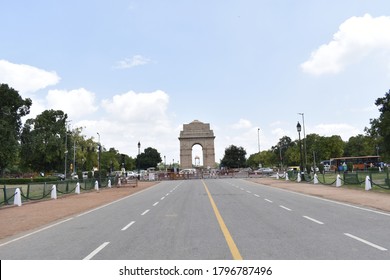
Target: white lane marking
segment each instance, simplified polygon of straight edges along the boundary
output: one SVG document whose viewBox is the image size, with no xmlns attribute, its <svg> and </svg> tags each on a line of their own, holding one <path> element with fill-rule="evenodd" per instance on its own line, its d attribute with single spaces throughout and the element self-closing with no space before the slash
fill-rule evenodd
<svg viewBox="0 0 390 280">
<path fill-rule="evenodd" d="M 124 231 L 128 229 L 130 227 L 136 222 L 134 221 L 131 222 L 123 228 L 122 227 L 122 231 Z"/>
<path fill-rule="evenodd" d="M 107 246 L 110 242 L 105 242 L 96 249 L 93 252 L 83 259 L 84 260 L 90 260 L 97 254 Z"/>
<path fill-rule="evenodd" d="M 166 197 L 162 197 L 161 200 L 164 200 L 165 198 Z"/>
<path fill-rule="evenodd" d="M 48 226 L 43 228 L 30 233 L 17 238 L 1 244 L 0 243 L 0 247 L 14 242 L 25 238 L 32 235 L 48 229 L 56 226 L 69 221 L 73 219 L 74 218 L 71 218 L 64 220 L 54 224 Z"/>
<path fill-rule="evenodd" d="M 140 215 L 142 216 L 146 214 L 151 210 L 149 209 L 145 211 Z"/>
<path fill-rule="evenodd" d="M 155 206 L 159 204 L 159 202 L 156 202 L 152 205 Z"/>
<path fill-rule="evenodd" d="M 245 190 L 243 188 L 239 188 L 243 191 Z"/>
<path fill-rule="evenodd" d="M 345 235 L 356 240 L 361 242 L 365 244 L 375 248 L 382 251 L 387 251 L 387 249 L 378 245 L 375 244 L 363 239 L 348 233 L 344 233 L 344 235 Z"/>
<path fill-rule="evenodd" d="M 318 224 L 319 224 L 323 225 L 324 223 L 313 218 L 306 216 L 302 216 L 305 218 L 309 220 Z"/>
<path fill-rule="evenodd" d="M 268 199 L 263 199 L 266 201 L 270 203 L 272 203 L 274 202 Z"/>
<path fill-rule="evenodd" d="M 293 211 L 291 209 L 286 207 L 282 205 L 279 205 L 279 207 L 288 211 Z"/>
<path fill-rule="evenodd" d="M 250 194 L 251 194 L 251 191 L 245 191 Z"/>
<path fill-rule="evenodd" d="M 257 194 L 254 194 L 254 196 L 259 197 L 261 197 Z"/>
<path fill-rule="evenodd" d="M 169 196 L 169 193 L 167 193 L 166 196 Z"/>
<path fill-rule="evenodd" d="M 275 187 L 270 186 L 253 182 L 249 181 L 246 181 L 254 185 L 260 186 L 262 187 L 288 193 L 302 196 L 319 200 L 335 204 L 344 206 L 361 210 L 387 216 L 390 216 L 390 213 L 380 211 L 367 208 L 365 208 L 350 204 L 341 202 L 334 200 L 318 197 L 314 195 L 305 194 L 292 191 Z"/>
</svg>

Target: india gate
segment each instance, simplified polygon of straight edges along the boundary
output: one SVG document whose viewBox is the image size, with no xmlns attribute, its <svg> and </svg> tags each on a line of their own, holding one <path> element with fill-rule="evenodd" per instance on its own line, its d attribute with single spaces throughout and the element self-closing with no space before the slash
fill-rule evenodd
<svg viewBox="0 0 390 280">
<path fill-rule="evenodd" d="M 210 128 L 210 124 L 201 122 L 197 120 L 195 120 L 189 124 L 184 124 L 183 129 L 180 133 L 180 164 L 182 169 L 188 168 L 192 168 L 192 150 L 193 146 L 198 144 L 202 147 L 203 151 L 203 166 L 206 168 L 215 168 L 215 156 L 214 141 L 215 137 L 213 132 Z"/>
</svg>

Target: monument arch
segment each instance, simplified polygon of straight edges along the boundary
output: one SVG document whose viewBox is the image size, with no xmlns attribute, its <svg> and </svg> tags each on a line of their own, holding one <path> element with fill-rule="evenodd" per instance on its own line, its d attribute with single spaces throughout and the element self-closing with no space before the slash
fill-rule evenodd
<svg viewBox="0 0 390 280">
<path fill-rule="evenodd" d="M 180 142 L 180 162 L 181 168 L 192 168 L 192 149 L 194 145 L 201 145 L 203 152 L 203 166 L 207 168 L 215 168 L 215 157 L 214 138 L 215 140 L 214 132 L 210 128 L 210 124 L 201 122 L 197 120 L 195 120 L 188 124 L 184 124 L 179 138 Z"/>
</svg>

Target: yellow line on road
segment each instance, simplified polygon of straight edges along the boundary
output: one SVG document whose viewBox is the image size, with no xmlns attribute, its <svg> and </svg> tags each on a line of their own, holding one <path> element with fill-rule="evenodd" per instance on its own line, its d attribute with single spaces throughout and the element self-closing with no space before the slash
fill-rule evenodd
<svg viewBox="0 0 390 280">
<path fill-rule="evenodd" d="M 242 257 L 230 233 L 213 199 L 211 195 L 205 182 L 202 179 L 202 182 L 208 195 L 211 204 L 220 227 L 230 250 L 234 260 L 242 260 Z"/>
</svg>

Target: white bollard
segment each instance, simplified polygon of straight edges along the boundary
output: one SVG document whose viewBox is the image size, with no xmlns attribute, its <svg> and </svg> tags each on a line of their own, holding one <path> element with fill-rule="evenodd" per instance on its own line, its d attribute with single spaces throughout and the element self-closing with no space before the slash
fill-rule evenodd
<svg viewBox="0 0 390 280">
<path fill-rule="evenodd" d="M 285 176 L 285 180 L 288 181 L 289 180 L 288 173 L 286 173 Z"/>
<path fill-rule="evenodd" d="M 98 191 L 99 191 L 99 185 L 97 179 L 95 182 L 95 190 Z"/>
<path fill-rule="evenodd" d="M 278 181 L 279 179 L 279 173 L 277 171 L 276 178 Z"/>
<path fill-rule="evenodd" d="M 336 187 L 341 187 L 342 183 L 341 182 L 341 178 L 339 174 L 337 176 L 336 183 Z"/>
<path fill-rule="evenodd" d="M 365 185 L 365 189 L 366 191 L 371 190 L 372 186 L 371 181 L 369 176 L 366 176 Z"/>
<path fill-rule="evenodd" d="M 108 183 L 108 188 L 111 188 L 111 180 L 109 178 Z"/>
<path fill-rule="evenodd" d="M 121 178 L 119 176 L 118 181 L 118 187 L 121 186 Z"/>
<path fill-rule="evenodd" d="M 56 185 L 54 185 L 52 186 L 51 195 L 52 200 L 53 199 L 57 199 L 57 194 Z"/>
<path fill-rule="evenodd" d="M 301 175 L 302 174 L 298 173 L 297 178 L 297 182 L 301 182 Z"/>
<path fill-rule="evenodd" d="M 314 184 L 318 184 L 319 183 L 318 176 L 316 173 L 314 176 Z"/>
<path fill-rule="evenodd" d="M 16 188 L 14 198 L 14 205 L 21 206 L 22 204 L 21 196 L 21 192 L 19 188 Z"/>
<path fill-rule="evenodd" d="M 80 184 L 81 183 L 77 182 L 75 192 L 76 194 L 80 194 Z"/>
</svg>

